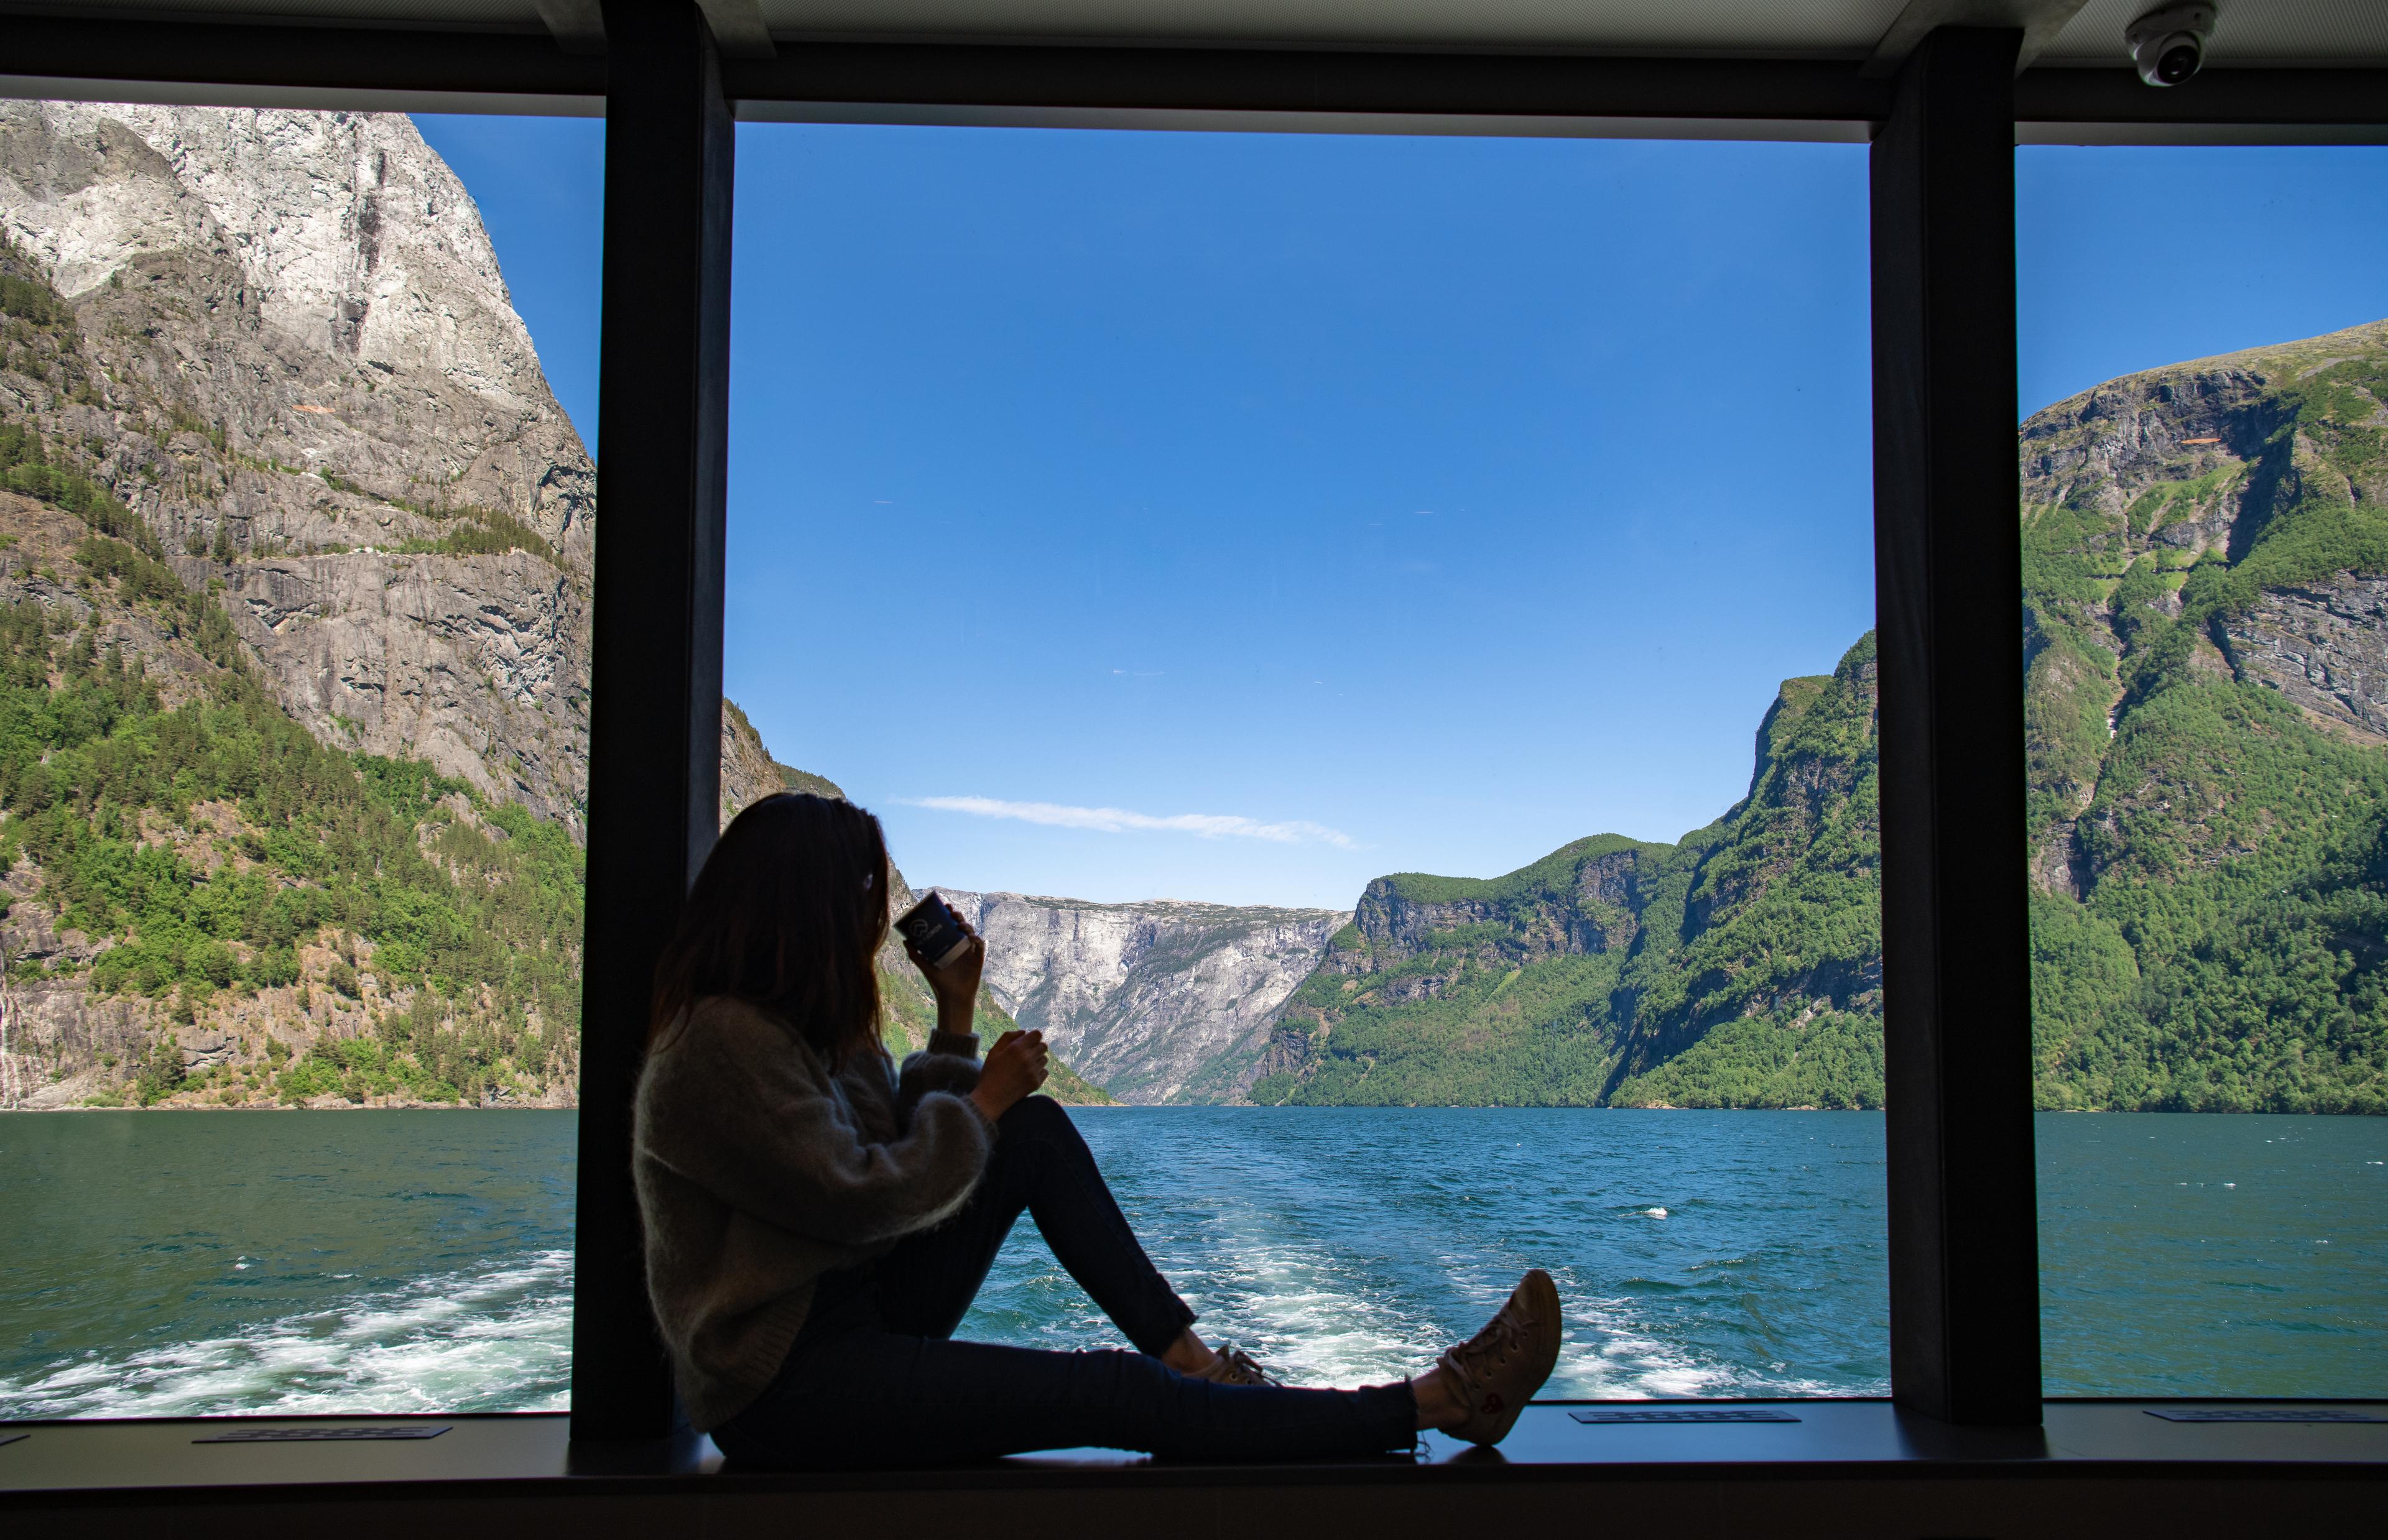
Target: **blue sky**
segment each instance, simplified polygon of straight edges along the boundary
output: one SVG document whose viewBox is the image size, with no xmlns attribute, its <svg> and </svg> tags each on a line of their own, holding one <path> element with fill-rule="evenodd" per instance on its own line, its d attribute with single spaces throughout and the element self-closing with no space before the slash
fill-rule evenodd
<svg viewBox="0 0 2388 1540">
<path fill-rule="evenodd" d="M 1825 670 L 1872 621 L 1863 150 L 1853 146 L 1193 134 L 747 125 L 739 132 L 728 686 L 782 759 L 832 776 L 882 815 L 913 880 L 1079 896 L 1348 905 L 1369 877 L 1396 869 L 1493 876 L 1594 831 L 1670 839 L 1719 815 L 1747 787 L 1753 731 L 1780 678 Z M 2030 150 L 2018 153 L 2024 410 L 2127 371 L 2388 316 L 2388 152 Z M 601 124 L 578 120 L 418 119 L 477 197 L 560 398 L 586 433 L 593 423 Z"/>
</svg>

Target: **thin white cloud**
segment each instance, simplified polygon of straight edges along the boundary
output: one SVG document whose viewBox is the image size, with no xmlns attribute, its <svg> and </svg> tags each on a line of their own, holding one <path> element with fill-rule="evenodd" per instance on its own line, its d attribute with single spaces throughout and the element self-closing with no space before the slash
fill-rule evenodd
<svg viewBox="0 0 2388 1540">
<path fill-rule="evenodd" d="M 901 799 L 908 805 L 1047 826 L 1117 833 L 1150 831 L 1189 833 L 1204 839 L 1242 838 L 1287 844 L 1323 843 L 1347 849 L 1358 848 L 1349 835 L 1306 820 L 1266 822 L 1238 815 L 1194 814 L 1156 815 L 1118 808 L 1075 806 L 1037 802 L 1018 802 L 971 796 Z"/>
</svg>

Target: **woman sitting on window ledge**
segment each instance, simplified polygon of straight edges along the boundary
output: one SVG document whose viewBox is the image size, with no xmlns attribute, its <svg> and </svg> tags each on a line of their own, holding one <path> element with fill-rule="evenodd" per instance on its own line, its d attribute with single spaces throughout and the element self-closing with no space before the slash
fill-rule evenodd
<svg viewBox="0 0 2388 1540">
<path fill-rule="evenodd" d="M 688 1415 L 735 1461 L 766 1466 L 922 1465 L 1090 1445 L 1213 1461 L 1336 1458 L 1409 1448 L 1424 1427 L 1485 1445 L 1500 1440 L 1556 1363 L 1559 1303 L 1548 1274 L 1531 1271 L 1487 1327 L 1414 1380 L 1349 1391 L 1281 1387 L 1236 1349 L 1214 1353 L 1191 1328 L 1195 1317 L 1148 1259 L 1064 1108 L 1034 1092 L 1048 1072 L 1041 1033 L 1007 1032 L 979 1062 L 972 1024 L 985 942 L 939 969 L 913 952 L 937 1000 L 938 1031 L 897 1073 L 883 1047 L 875 958 L 889 931 L 889 862 L 876 817 L 840 801 L 780 793 L 742 812 L 712 852 L 658 970 L 649 1054 L 637 1093 L 635 1158 L 650 1292 Z M 1140 1351 L 1042 1352 L 950 1340 L 1017 1217 L 1025 1209 L 1067 1270 Z"/>
</svg>

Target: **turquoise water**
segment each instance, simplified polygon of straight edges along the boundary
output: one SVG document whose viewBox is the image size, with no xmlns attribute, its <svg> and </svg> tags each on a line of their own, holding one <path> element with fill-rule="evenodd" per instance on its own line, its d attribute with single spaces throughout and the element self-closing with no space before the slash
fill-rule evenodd
<svg viewBox="0 0 2388 1540">
<path fill-rule="evenodd" d="M 1728 1114 L 1518 1109 L 1089 1109 L 1078 1118 L 1156 1263 L 1200 1312 L 1205 1336 L 1234 1340 L 1300 1383 L 1355 1383 L 1415 1373 L 1483 1322 L 1530 1266 L 1552 1271 L 1567 1306 L 1566 1351 L 1548 1395 L 1592 1396 L 1883 1394 L 1888 1379 L 1880 1117 L 1863 1114 Z M 965 1328 L 999 1341 L 1065 1348 L 1117 1341 L 1042 1247 L 1014 1241 Z"/>
<path fill-rule="evenodd" d="M 521 1409 L 563 1407 L 567 1388 L 576 1114 L 568 1112 L 384 1111 L 9 1114 L 0 1117 L 0 1205 L 9 1242 L 0 1262 L 0 1414 L 13 1418 L 218 1413 Z"/>
<path fill-rule="evenodd" d="M 1209 1335 L 1238 1341 L 1300 1382 L 1349 1382 L 1411 1372 L 1481 1320 L 1525 1266 L 1550 1268 L 1569 1303 L 1567 1350 L 1549 1395 L 1880 1395 L 1887 1382 L 1880 1117 L 1876 1114 L 1530 1111 L 1526 1109 L 1089 1109 L 1078 1118 L 1160 1267 L 1200 1311 Z M 556 1407 L 567 1395 L 574 1115 L 544 1112 L 13 1114 L 0 1118 L 0 1417 Z M 2048 1385 L 2052 1394 L 2382 1395 L 2388 1375 L 2388 1119 L 2053 1114 L 2039 1119 Z M 1025 1224 L 1010 1243 L 964 1332 L 983 1338 L 1064 1348 L 1117 1343 Z"/>
<path fill-rule="evenodd" d="M 2044 1362 L 2050 1394 L 2388 1396 L 2388 1119 L 2281 1116 L 2051 1114 L 2039 1117 Z"/>
</svg>

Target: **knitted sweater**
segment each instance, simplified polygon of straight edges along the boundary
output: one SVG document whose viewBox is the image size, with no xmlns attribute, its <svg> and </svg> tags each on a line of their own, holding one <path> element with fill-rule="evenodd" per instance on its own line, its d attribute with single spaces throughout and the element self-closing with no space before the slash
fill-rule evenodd
<svg viewBox="0 0 2388 1540">
<path fill-rule="evenodd" d="M 635 1099 L 633 1172 L 642 1217 L 648 1291 L 687 1413 L 699 1431 L 711 1431 L 751 1403 L 777 1374 L 824 1274 L 880 1256 L 905 1235 L 941 1224 L 965 1204 L 986 1164 L 996 1132 L 967 1097 L 978 1076 L 975 1038 L 940 1038 L 906 1061 L 899 1079 L 876 1054 L 858 1057 L 834 1076 L 784 1019 L 727 996 L 698 1001 L 681 1032 L 645 1062 Z"/>
</svg>

